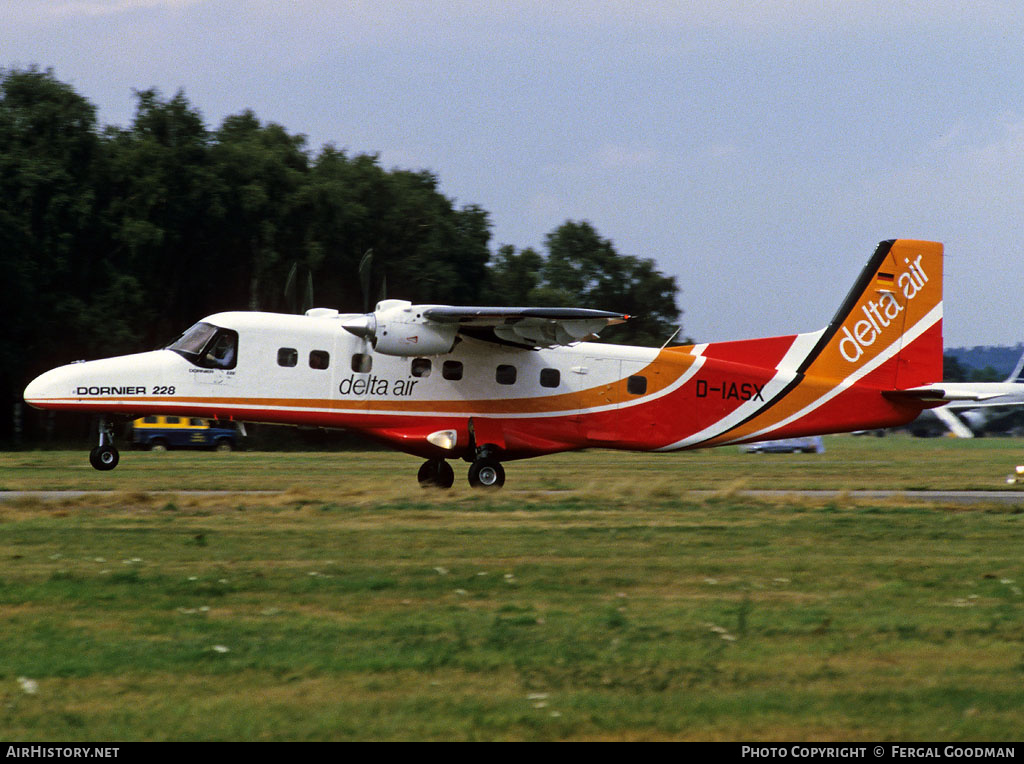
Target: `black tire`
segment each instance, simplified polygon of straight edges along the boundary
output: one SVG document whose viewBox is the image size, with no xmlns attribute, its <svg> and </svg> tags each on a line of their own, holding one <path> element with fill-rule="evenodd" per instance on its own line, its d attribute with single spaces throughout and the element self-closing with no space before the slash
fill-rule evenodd
<svg viewBox="0 0 1024 764">
<path fill-rule="evenodd" d="M 417 478 L 421 486 L 425 488 L 432 487 L 449 489 L 454 484 L 454 470 L 445 460 L 439 459 L 433 459 L 424 463 L 420 468 L 418 472 Z"/>
<path fill-rule="evenodd" d="M 114 469 L 117 465 L 119 461 L 119 452 L 113 445 L 105 445 L 94 447 L 90 453 L 90 463 L 96 470 L 103 471 L 108 471 Z"/>
<path fill-rule="evenodd" d="M 158 438 L 153 440 L 149 444 L 149 450 L 156 452 L 162 452 L 167 451 L 169 447 L 167 442 L 162 439 Z"/>
<path fill-rule="evenodd" d="M 475 461 L 471 466 L 468 475 L 469 484 L 474 487 L 495 489 L 503 486 L 505 481 L 505 472 L 499 461 L 483 458 Z"/>
<path fill-rule="evenodd" d="M 230 452 L 234 450 L 234 445 L 232 441 L 228 438 L 224 438 L 217 441 L 214 449 L 218 452 Z"/>
</svg>

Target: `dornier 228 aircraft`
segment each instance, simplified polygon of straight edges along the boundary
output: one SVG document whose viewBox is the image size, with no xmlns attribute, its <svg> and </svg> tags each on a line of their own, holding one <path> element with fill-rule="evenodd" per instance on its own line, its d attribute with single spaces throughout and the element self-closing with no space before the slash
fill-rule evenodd
<svg viewBox="0 0 1024 764">
<path fill-rule="evenodd" d="M 587 309 L 461 307 L 383 300 L 371 314 L 345 314 L 321 308 L 299 315 L 228 311 L 201 320 L 163 350 L 60 366 L 36 378 L 24 392 L 25 401 L 40 409 L 98 412 L 104 416 L 90 462 L 99 470 L 112 469 L 118 463 L 110 416 L 154 414 L 185 414 L 222 419 L 351 429 L 425 460 L 417 475 L 421 484 L 451 487 L 455 476 L 448 459 L 469 461 L 469 482 L 475 486 L 502 486 L 505 461 L 592 447 L 648 451 L 672 451 L 780 438 L 895 426 L 909 423 L 924 409 L 942 404 L 944 392 L 933 384 L 942 378 L 942 244 L 897 239 L 880 243 L 828 327 L 813 333 L 655 349 L 585 342 L 607 325 L 628 320 L 626 315 Z"/>
</svg>

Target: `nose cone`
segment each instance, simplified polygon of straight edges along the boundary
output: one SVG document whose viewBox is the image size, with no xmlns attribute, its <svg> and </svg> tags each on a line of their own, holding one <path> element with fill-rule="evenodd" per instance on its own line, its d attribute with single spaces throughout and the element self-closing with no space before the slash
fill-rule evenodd
<svg viewBox="0 0 1024 764">
<path fill-rule="evenodd" d="M 73 364 L 48 371 L 34 379 L 25 389 L 23 396 L 26 402 L 33 407 L 42 409 L 49 408 L 59 400 L 71 398 L 74 387 L 74 367 L 79 364 Z"/>
<path fill-rule="evenodd" d="M 187 363 L 173 352 L 164 350 L 92 361 L 75 363 L 50 370 L 33 380 L 26 388 L 23 395 L 26 402 L 35 408 L 48 409 L 114 410 L 129 399 L 140 399 L 153 385 L 163 383 L 163 379 L 176 365 L 181 366 Z"/>
</svg>

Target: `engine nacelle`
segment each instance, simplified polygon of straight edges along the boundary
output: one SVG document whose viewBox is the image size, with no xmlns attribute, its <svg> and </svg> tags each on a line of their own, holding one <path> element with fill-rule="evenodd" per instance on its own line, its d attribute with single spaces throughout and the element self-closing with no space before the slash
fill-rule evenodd
<svg viewBox="0 0 1024 764">
<path fill-rule="evenodd" d="M 387 300 L 379 302 L 373 314 L 373 328 L 369 335 L 376 351 L 384 354 L 398 356 L 414 356 L 437 355 L 447 353 L 453 348 L 458 327 L 456 324 L 443 324 L 425 319 L 421 309 L 406 301 L 398 300 Z"/>
<path fill-rule="evenodd" d="M 379 323 L 374 348 L 377 352 L 397 356 L 414 356 L 437 355 L 450 352 L 453 348 L 457 327 L 453 325 L 445 326 L 430 322 L 408 322 L 388 321 Z"/>
</svg>

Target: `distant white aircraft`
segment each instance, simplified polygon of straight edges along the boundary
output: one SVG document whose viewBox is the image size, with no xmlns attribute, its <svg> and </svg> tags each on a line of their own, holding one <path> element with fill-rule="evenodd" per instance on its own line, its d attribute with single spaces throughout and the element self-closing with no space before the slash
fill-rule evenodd
<svg viewBox="0 0 1024 764">
<path fill-rule="evenodd" d="M 1003 382 L 941 383 L 914 390 L 921 393 L 923 400 L 931 400 L 930 394 L 951 402 L 943 406 L 923 411 L 915 423 L 928 424 L 937 421 L 959 438 L 972 438 L 983 430 L 990 421 L 1000 413 L 999 409 L 1006 409 L 1024 405 L 1024 353 L 1011 373 Z"/>
</svg>

